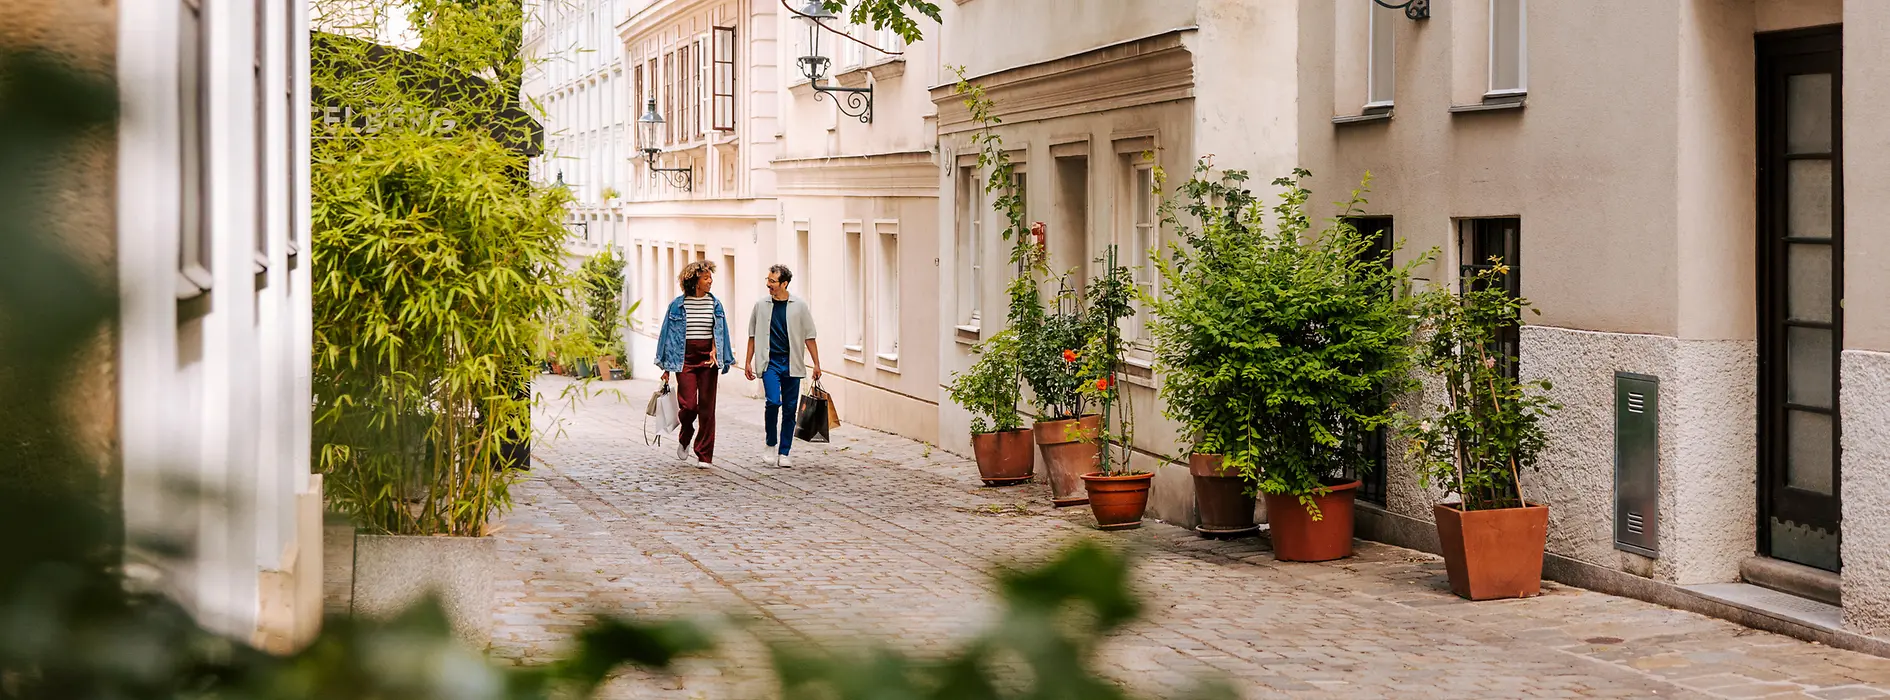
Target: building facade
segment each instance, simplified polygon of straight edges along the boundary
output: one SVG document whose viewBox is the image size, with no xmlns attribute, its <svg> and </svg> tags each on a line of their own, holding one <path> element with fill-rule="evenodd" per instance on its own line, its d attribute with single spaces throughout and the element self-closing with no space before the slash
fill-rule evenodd
<svg viewBox="0 0 1890 700">
<path fill-rule="evenodd" d="M 809 51 L 811 24 L 792 12 L 778 12 L 776 64 L 780 66 L 780 146 L 772 162 L 778 207 L 774 260 L 796 272 L 792 289 L 813 304 L 821 329 L 823 366 L 830 376 L 824 383 L 849 423 L 934 443 L 938 441 L 939 387 L 937 306 L 931 301 L 938 288 L 936 123 L 929 89 L 941 79 L 935 41 L 923 40 L 907 46 L 896 33 L 829 19 L 834 31 L 819 32 L 818 53 L 833 63 L 821 86 L 873 90 L 870 113 L 848 104 L 849 93 L 820 93 L 798 66 Z M 927 37 L 937 36 L 938 26 L 925 20 L 921 27 Z M 755 284 L 745 276 L 736 284 Z"/>
<path fill-rule="evenodd" d="M 128 540 L 135 545 L 148 536 L 166 536 L 188 545 L 182 556 L 161 556 L 133 546 L 127 570 L 175 596 L 209 628 L 272 650 L 284 651 L 312 638 L 321 623 L 321 477 L 310 473 L 310 273 L 308 223 L 308 15 L 304 3 L 290 0 L 206 3 L 196 0 L 131 3 L 23 2 L 0 8 L 0 42 L 52 50 L 86 71 L 116 82 L 122 108 L 115 130 L 97 136 L 45 180 L 55 201 L 53 228 L 118 291 L 119 316 L 73 389 L 83 443 L 117 473 Z"/>
<path fill-rule="evenodd" d="M 568 263 L 574 267 L 584 259 L 608 250 L 623 256 L 628 233 L 623 206 L 632 154 L 629 132 L 638 113 L 624 72 L 623 45 L 616 37 L 614 26 L 632 4 L 631 0 L 536 0 L 526 3 L 525 53 L 527 66 L 522 91 L 529 110 L 546 125 L 545 153 L 532 160 L 531 178 L 540 184 L 565 183 L 573 198 L 567 223 L 571 232 Z"/>
<path fill-rule="evenodd" d="M 1172 237 L 1158 224 L 1152 188 L 1155 168 L 1186 174 L 1200 155 L 1217 154 L 1223 167 L 1282 174 L 1297 164 L 1297 112 L 1293 105 L 1297 4 L 1208 0 L 1155 3 L 1107 0 L 1078 15 L 1054 0 L 969 0 L 945 5 L 941 60 L 984 88 L 1002 125 L 995 128 L 1016 167 L 1025 202 L 1025 221 L 1044 221 L 1052 274 L 1072 273 L 1072 288 L 1101 269 L 1097 261 L 1115 244 L 1121 264 L 1133 267 L 1138 286 L 1157 291 L 1152 267 L 1138 264 Z M 972 137 L 978 128 L 952 86 L 957 75 L 945 72 L 931 94 L 937 107 L 940 151 L 940 377 L 969 368 L 974 345 L 1004 327 L 1004 288 L 1013 277 L 1001 216 L 993 210 Z M 1155 473 L 1150 516 L 1190 526 L 1197 522 L 1188 467 L 1165 459 L 1179 450 L 1174 425 L 1161 416 L 1144 312 L 1139 310 L 1123 327 L 1131 343 L 1123 370 L 1125 398 L 1136 425 L 1131 465 Z M 939 416 L 940 445 L 969 456 L 969 413 L 946 401 Z"/>
<path fill-rule="evenodd" d="M 1182 174 L 1202 155 L 1264 183 L 1298 165 L 1311 171 L 1314 202 L 1338 199 L 1370 171 L 1373 185 L 1358 225 L 1400 243 L 1399 263 L 1434 250 L 1418 284 L 1452 289 L 1493 255 L 1515 268 L 1514 289 L 1540 309 L 1510 341 L 1521 378 L 1551 380 L 1563 409 L 1548 421 L 1553 445 L 1524 483 L 1525 494 L 1550 506 L 1548 574 L 1557 579 L 1707 611 L 1738 609 L 1825 641 L 1882 645 L 1890 626 L 1890 324 L 1890 239 L 1874 226 L 1890 144 L 1868 120 L 1888 100 L 1890 8 L 1854 0 L 1678 0 L 1568 4 L 1519 0 L 1439 0 L 1412 14 L 1371 1 L 1113 3 L 1076 18 L 1051 1 L 948 3 L 941 55 L 988 89 L 1024 179 L 1029 219 L 1048 222 L 1053 268 L 1081 267 L 1110 241 L 1135 257 L 1166 236 L 1141 197 L 1154 166 Z M 969 347 L 1002 322 L 1003 249 L 968 146 L 971 125 L 947 85 L 936 87 L 941 149 L 941 373 L 966 367 Z M 1360 535 L 1436 551 L 1430 507 L 1446 495 L 1424 489 L 1395 439 L 1364 490 Z M 1177 448 L 1154 403 L 1145 355 L 1131 352 L 1128 369 L 1139 462 L 1157 473 L 1151 515 L 1191 524 L 1186 470 L 1157 458 Z M 942 445 L 965 452 L 965 412 L 947 403 L 940 413 Z"/>
</svg>

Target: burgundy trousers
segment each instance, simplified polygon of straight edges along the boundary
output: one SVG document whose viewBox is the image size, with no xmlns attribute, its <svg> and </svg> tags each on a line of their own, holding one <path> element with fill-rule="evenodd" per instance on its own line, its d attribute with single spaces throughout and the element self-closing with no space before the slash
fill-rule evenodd
<svg viewBox="0 0 1890 700">
<path fill-rule="evenodd" d="M 714 449 L 716 400 L 720 368 L 715 365 L 713 341 L 704 339 L 685 341 L 684 367 L 677 377 L 680 426 L 679 443 L 689 444 L 693 435 L 693 449 L 699 461 L 711 463 Z"/>
</svg>

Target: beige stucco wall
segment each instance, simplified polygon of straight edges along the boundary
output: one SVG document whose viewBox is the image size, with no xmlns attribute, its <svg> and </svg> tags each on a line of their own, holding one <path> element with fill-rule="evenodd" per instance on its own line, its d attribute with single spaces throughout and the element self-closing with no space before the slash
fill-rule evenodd
<svg viewBox="0 0 1890 700">
<path fill-rule="evenodd" d="M 1845 231 L 1844 345 L 1850 349 L 1890 351 L 1890 273 L 1890 232 L 1881 224 L 1890 213 L 1890 130 L 1884 129 L 1879 116 L 1890 107 L 1890 90 L 1871 88 L 1890 85 L 1890 4 L 1856 1 L 1844 5 L 1844 75 L 1843 79 Z"/>
<path fill-rule="evenodd" d="M 972 78 L 1039 63 L 1195 25 L 1196 0 L 963 0 L 940 4 L 946 30 L 939 52 L 944 66 L 962 66 Z"/>
</svg>

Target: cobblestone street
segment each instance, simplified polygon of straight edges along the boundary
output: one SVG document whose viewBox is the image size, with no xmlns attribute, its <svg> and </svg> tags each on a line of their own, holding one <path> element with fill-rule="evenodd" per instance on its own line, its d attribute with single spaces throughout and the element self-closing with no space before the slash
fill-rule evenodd
<svg viewBox="0 0 1890 700">
<path fill-rule="evenodd" d="M 940 652 L 982 625 L 997 608 L 986 574 L 994 565 L 1038 561 L 1075 538 L 1094 538 L 1131 551 L 1148 617 L 1107 644 L 1102 666 L 1108 675 L 1153 698 L 1176 694 L 1200 677 L 1226 677 L 1247 697 L 1768 697 L 1841 699 L 1890 696 L 1890 660 L 1837 650 L 1637 601 L 1550 584 L 1537 599 L 1472 604 L 1448 594 L 1440 560 L 1408 550 L 1362 542 L 1356 558 L 1325 564 L 1277 563 L 1258 539 L 1218 544 L 1158 522 L 1128 533 L 1096 533 L 1085 509 L 1051 510 L 1046 487 L 983 488 L 970 461 L 917 442 L 849 426 L 836 430 L 832 445 L 797 444 L 793 469 L 761 467 L 761 404 L 741 395 L 739 374 L 723 384 L 716 467 L 707 471 L 676 461 L 673 441 L 650 447 L 642 438 L 642 407 L 655 383 L 644 380 L 597 385 L 622 391 L 540 417 L 562 421 L 562 432 L 534 447 L 535 468 L 514 491 L 517 504 L 497 535 L 514 576 L 502 582 L 493 653 L 520 664 L 549 661 L 591 612 L 657 616 L 725 614 L 733 619 L 719 657 L 689 661 L 675 678 L 632 674 L 612 681 L 608 697 L 753 698 L 772 694 L 763 639 L 802 640 L 844 646 L 875 638 L 917 653 Z M 539 389 L 555 396 L 567 381 L 540 376 Z"/>
</svg>

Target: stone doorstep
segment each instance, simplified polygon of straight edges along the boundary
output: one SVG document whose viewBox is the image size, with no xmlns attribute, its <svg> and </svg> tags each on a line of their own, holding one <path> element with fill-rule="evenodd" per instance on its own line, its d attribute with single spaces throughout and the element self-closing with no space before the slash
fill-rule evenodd
<svg viewBox="0 0 1890 700">
<path fill-rule="evenodd" d="M 1543 578 L 1572 586 L 1634 599 L 1730 621 L 1753 628 L 1837 648 L 1890 658 L 1890 640 L 1861 634 L 1842 628 L 1841 608 L 1818 600 L 1801 597 L 1746 583 L 1730 583 L 1678 586 L 1550 553 L 1545 555 Z M 1435 554 L 1440 553 L 1434 523 L 1396 514 L 1361 501 L 1356 512 L 1356 537 Z"/>
<path fill-rule="evenodd" d="M 1841 606 L 1841 576 L 1833 572 L 1772 558 L 1755 556 L 1742 560 L 1740 568 L 1741 578 L 1747 583 L 1823 603 L 1832 606 Z"/>
</svg>

